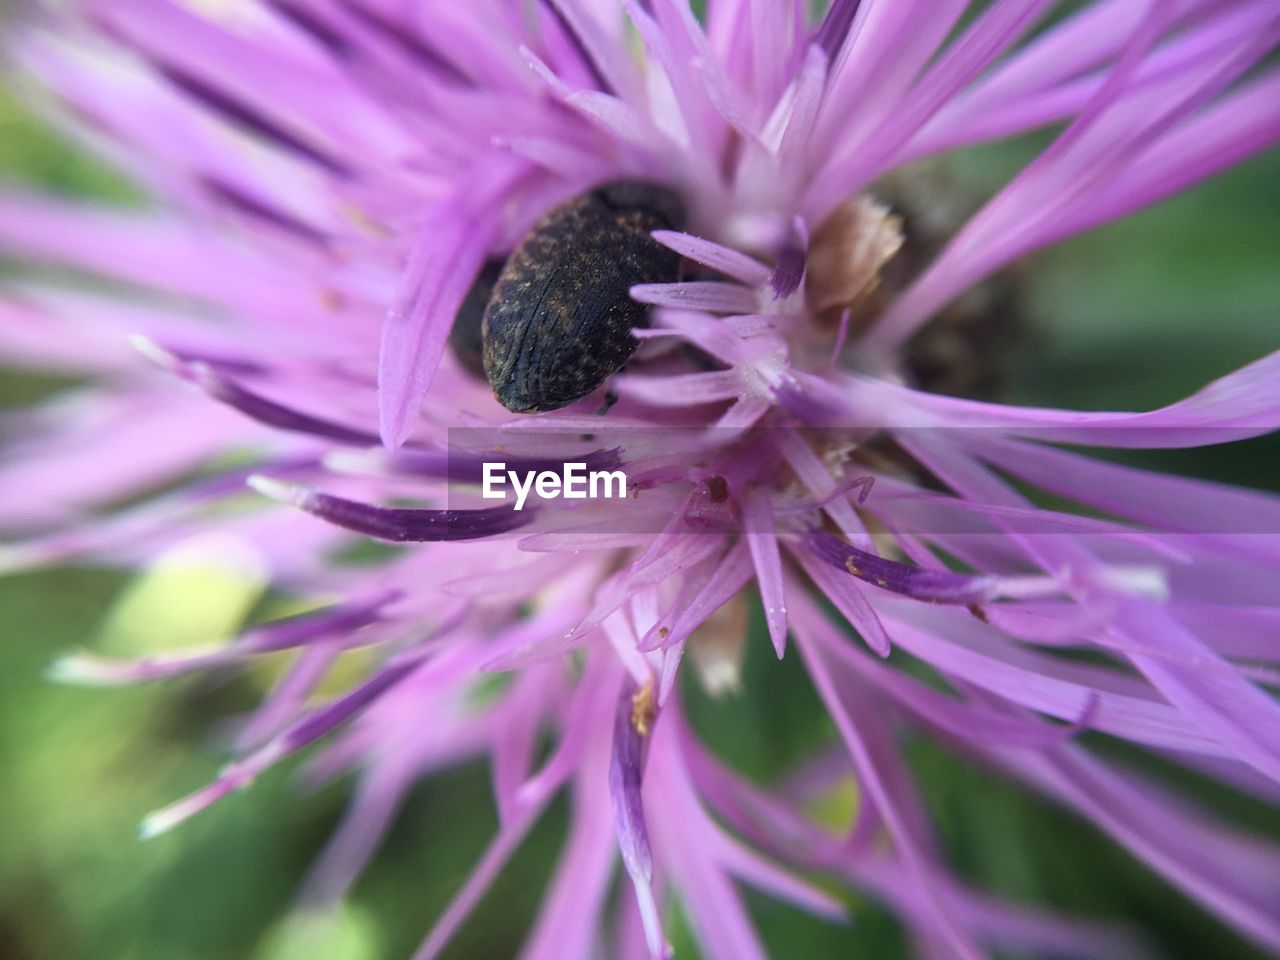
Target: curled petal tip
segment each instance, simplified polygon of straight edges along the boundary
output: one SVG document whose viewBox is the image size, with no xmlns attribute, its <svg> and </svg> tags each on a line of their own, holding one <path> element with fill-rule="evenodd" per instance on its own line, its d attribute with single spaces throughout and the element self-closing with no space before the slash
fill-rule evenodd
<svg viewBox="0 0 1280 960">
<path fill-rule="evenodd" d="M 142 334 L 129 334 L 128 341 L 135 351 L 146 359 L 162 369 L 172 372 L 180 368 L 182 360 L 150 338 Z"/>
<path fill-rule="evenodd" d="M 171 829 L 176 824 L 164 821 L 159 812 L 148 816 L 141 821 L 138 827 L 138 840 L 147 841 Z"/>
<path fill-rule="evenodd" d="M 383 446 L 389 453 L 395 453 L 402 447 L 407 438 L 410 427 L 403 417 L 395 416 L 387 416 L 380 420 L 379 435 Z"/>
<path fill-rule="evenodd" d="M 172 829 L 234 792 L 248 787 L 258 773 L 281 758 L 285 749 L 279 741 L 273 741 L 245 761 L 229 764 L 223 768 L 217 779 L 169 805 L 147 815 L 139 825 L 139 835 L 142 840 L 150 839 Z"/>
<path fill-rule="evenodd" d="M 207 668 L 222 659 L 224 648 L 215 644 L 186 647 L 179 652 L 140 659 L 123 659 L 100 656 L 85 650 L 77 650 L 55 659 L 45 670 L 45 678 L 51 682 L 70 685 L 96 687 L 115 687 L 139 684 L 180 675 L 196 669 Z"/>
<path fill-rule="evenodd" d="M 201 793 L 196 793 L 149 814 L 140 822 L 138 829 L 139 840 L 149 840 L 168 832 L 194 815 L 207 806 L 208 801 L 204 800 Z"/>
<path fill-rule="evenodd" d="M 199 360 L 188 360 L 169 350 L 147 336 L 139 334 L 131 334 L 128 338 L 135 351 L 156 366 L 169 373 L 174 374 L 208 392 L 219 399 L 224 399 L 225 387 L 223 383 L 206 362 Z"/>
<path fill-rule="evenodd" d="M 301 486 L 284 482 L 259 474 L 253 474 L 246 478 L 246 484 L 255 491 L 273 500 L 297 507 L 304 507 L 309 496 L 307 489 Z"/>
<path fill-rule="evenodd" d="M 81 686 L 114 686 L 126 684 L 128 680 L 112 662 L 83 651 L 78 651 L 55 658 L 44 670 L 44 677 L 47 681 L 59 684 Z"/>
</svg>

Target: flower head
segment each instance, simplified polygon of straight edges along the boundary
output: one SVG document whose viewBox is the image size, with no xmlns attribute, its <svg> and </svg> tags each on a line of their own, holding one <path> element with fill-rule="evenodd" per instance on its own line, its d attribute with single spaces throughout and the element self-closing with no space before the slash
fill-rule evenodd
<svg viewBox="0 0 1280 960">
<path fill-rule="evenodd" d="M 294 666 L 239 734 L 235 758 L 214 783 L 146 819 L 145 835 L 168 829 L 311 745 L 317 776 L 357 768 L 362 786 L 303 894 L 312 906 L 341 899 L 417 779 L 476 756 L 491 764 L 499 832 L 419 952 L 435 957 L 556 794 L 570 793 L 574 820 L 525 957 L 669 956 L 663 917 L 678 900 L 708 958 L 764 956 L 739 890 L 743 883 L 827 917 L 845 910 L 818 878 L 866 890 L 901 913 L 929 955 L 979 956 L 990 944 L 1072 956 L 1132 955 L 1122 936 L 987 900 L 945 870 L 895 734 L 915 728 L 1086 817 L 1230 925 L 1280 951 L 1280 860 L 1077 738 L 1096 730 L 1268 798 L 1280 776 L 1280 707 L 1272 697 L 1280 500 L 1260 493 L 1146 472 L 1058 446 L 1188 447 L 1262 435 L 1280 420 L 1280 354 L 1265 358 L 1159 411 L 1086 413 L 1008 406 L 940 392 L 927 373 L 930 330 L 999 308 L 962 298 L 1020 256 L 1153 203 L 1269 145 L 1280 135 L 1280 74 L 1263 63 L 1280 35 L 1276 4 L 1103 0 L 1052 22 L 1044 0 L 939 3 L 835 0 L 815 21 L 804 3 L 711 1 L 702 19 L 680 0 L 433 3 L 81 1 L 33 14 L 9 43 L 76 131 L 133 175 L 157 200 L 143 209 L 102 209 L 10 191 L 0 195 L 0 249 L 112 283 L 9 282 L 0 341 L 6 359 L 94 376 L 92 384 L 25 417 L 1 482 L 4 524 L 29 532 L 4 558 L 15 567 L 73 559 L 142 566 L 189 536 L 215 527 L 252 545 L 280 589 L 319 600 L 311 612 L 255 626 L 226 646 L 130 662 L 77 653 L 57 665 L 60 678 L 114 684 L 238 666 L 268 652 L 296 651 Z M 780 785 L 749 782 L 706 748 L 685 717 L 678 677 L 686 656 L 712 691 L 739 685 L 746 597 L 758 595 L 776 655 L 799 656 L 840 740 Z M 962 224 L 923 200 L 918 163 L 946 152 L 1044 128 L 1050 144 Z M 478 491 L 495 458 L 525 474 L 575 464 L 626 475 L 626 499 L 484 501 Z M 851 774 L 862 798 L 848 831 L 833 837 L 806 814 L 811 797 Z M 336 657 L 358 646 L 377 654 L 369 674 L 325 703 L 312 696 Z M 341 550 L 364 537 L 400 545 L 369 565 L 341 563 Z M 1083 513 L 1038 507 L 1028 487 L 1082 506 Z M 936 685 L 897 668 L 907 655 L 932 669 Z"/>
</svg>

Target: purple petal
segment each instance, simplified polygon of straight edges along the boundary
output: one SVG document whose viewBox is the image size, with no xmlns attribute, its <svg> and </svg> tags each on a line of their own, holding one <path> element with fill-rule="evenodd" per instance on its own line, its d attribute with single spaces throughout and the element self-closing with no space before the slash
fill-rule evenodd
<svg viewBox="0 0 1280 960">
<path fill-rule="evenodd" d="M 752 557 L 769 632 L 777 656 L 780 660 L 785 653 L 787 633 L 786 599 L 783 584 L 783 571 L 771 506 L 767 494 L 753 490 L 744 498 L 743 506 L 744 535 Z"/>
<path fill-rule="evenodd" d="M 822 531 L 815 531 L 803 537 L 805 544 L 816 556 L 837 569 L 886 590 L 927 602 L 967 605 L 986 601 L 993 596 L 995 585 L 990 577 L 954 573 L 942 570 L 932 570 L 888 560 L 854 547 L 833 534 Z"/>
<path fill-rule="evenodd" d="M 1173 660 L 1132 653 L 1130 659 L 1172 703 L 1197 724 L 1235 752 L 1237 756 L 1274 780 L 1280 781 L 1280 704 L 1223 662 L 1219 670 L 1183 665 Z M 1121 637 L 1131 637 L 1148 647 L 1192 660 L 1219 661 L 1218 656 L 1198 638 L 1156 604 L 1133 602 L 1122 616 L 1116 628 Z"/>
<path fill-rule="evenodd" d="M 1088 818 L 1181 889 L 1270 948 L 1280 951 L 1280 923 L 1274 907 L 1279 895 L 1280 860 L 1275 849 L 1252 837 L 1241 836 L 1188 810 L 1176 797 L 1143 783 L 1131 774 L 1122 774 L 1076 750 L 1063 755 L 1058 753 L 1001 757 L 1002 766 Z"/>
<path fill-rule="evenodd" d="M 674 283 L 637 285 L 631 288 L 631 296 L 640 302 L 672 308 L 731 314 L 750 314 L 760 308 L 754 291 L 742 286 L 718 281 L 687 281 Z"/>
<path fill-rule="evenodd" d="M 760 286 L 768 280 L 771 272 L 764 264 L 736 250 L 690 234 L 664 230 L 659 230 L 652 233 L 655 240 L 680 254 L 749 286 Z"/>
<path fill-rule="evenodd" d="M 738 593 L 749 581 L 753 569 L 748 547 L 740 541 L 724 555 L 705 585 L 669 626 L 657 624 L 642 641 L 640 648 L 644 650 L 676 644 L 686 639 L 694 630 Z"/>
<path fill-rule="evenodd" d="M 396 543 L 469 540 L 499 535 L 523 526 L 531 520 L 535 510 L 517 511 L 507 506 L 469 510 L 395 508 L 377 507 L 287 484 L 256 475 L 249 479 L 250 486 L 267 496 L 293 505 L 334 525 L 378 539 Z"/>
<path fill-rule="evenodd" d="M 814 42 L 821 47 L 829 60 L 834 59 L 844 43 L 861 4 L 861 0 L 833 0 L 813 37 Z"/>
<path fill-rule="evenodd" d="M 536 923 L 521 951 L 518 960 L 588 960 L 592 957 L 616 859 L 617 842 L 609 809 L 609 798 L 596 767 L 586 767 L 576 781 L 573 797 L 573 819 L 569 837 L 547 894 L 539 910 Z"/>
<path fill-rule="evenodd" d="M 641 792 L 644 770 L 654 725 L 658 717 L 651 679 L 643 688 L 630 683 L 624 685 L 616 707 L 609 785 L 613 803 L 615 833 L 623 862 L 632 881 L 643 919 L 651 957 L 663 958 L 667 953 L 652 891 L 653 861 Z"/>
<path fill-rule="evenodd" d="M 636 88 L 635 75 L 625 51 L 607 35 L 589 11 L 576 0 L 542 0 L 542 5 L 549 10 L 560 25 L 600 90 L 619 95 L 628 95 Z"/>
<path fill-rule="evenodd" d="M 657 719 L 656 706 L 652 703 L 652 685 L 641 688 L 634 684 L 624 686 L 616 708 L 609 780 L 619 847 L 625 866 L 633 878 L 651 881 L 653 871 L 652 857 L 644 816 L 641 788 L 652 728 Z"/>
<path fill-rule="evenodd" d="M 345 426 L 292 408 L 284 404 L 270 400 L 245 388 L 229 378 L 218 373 L 207 363 L 183 361 L 148 341 L 138 341 L 137 346 L 146 355 L 203 390 L 215 399 L 228 405 L 260 423 L 286 431 L 302 433 L 356 446 L 374 446 L 379 441 L 373 433 Z"/>
<path fill-rule="evenodd" d="M 1214 756 L 1230 756 L 1232 752 L 1174 707 L 1151 698 L 1150 688 L 1140 682 L 1118 686 L 1114 669 L 1069 668 L 1059 659 L 1012 644 L 974 618 L 958 611 L 937 608 L 930 610 L 880 612 L 894 632 L 895 644 L 936 667 L 941 671 L 1009 701 L 1072 723 L 1091 712 L 1091 727 L 1147 746 Z M 1097 709 L 1090 711 L 1090 701 L 1097 696 Z"/>
<path fill-rule="evenodd" d="M 491 208 L 525 172 L 525 162 L 500 154 L 489 165 L 478 170 L 457 193 L 439 204 L 420 232 L 396 295 L 383 323 L 378 374 L 380 427 L 383 443 L 390 449 L 397 449 L 409 435 L 443 353 L 455 315 L 500 229 Z"/>
<path fill-rule="evenodd" d="M 867 713 L 867 705 L 841 694 L 825 657 L 823 644 L 808 627 L 821 617 L 807 599 L 794 605 L 793 633 L 798 648 L 816 688 L 836 726 L 858 773 L 859 785 L 884 819 L 898 854 L 919 885 L 928 907 L 951 949 L 966 960 L 980 960 L 981 954 L 955 922 L 949 896 L 933 881 L 931 865 L 920 830 L 920 809 L 908 776 L 900 761 L 883 741 L 883 726 Z"/>
<path fill-rule="evenodd" d="M 832 602 L 854 628 L 867 646 L 880 657 L 887 658 L 891 652 L 890 640 L 881 620 L 870 603 L 854 581 L 834 571 L 828 564 L 814 561 L 811 553 L 803 549 L 794 549 L 793 554 L 825 597 Z"/>
</svg>

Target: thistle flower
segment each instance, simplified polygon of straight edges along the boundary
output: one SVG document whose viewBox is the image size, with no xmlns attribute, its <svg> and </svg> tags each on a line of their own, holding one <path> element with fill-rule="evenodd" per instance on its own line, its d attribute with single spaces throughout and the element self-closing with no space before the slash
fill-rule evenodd
<svg viewBox="0 0 1280 960">
<path fill-rule="evenodd" d="M 58 118 L 156 197 L 146 209 L 104 209 L 10 190 L 0 196 L 1 249 L 65 271 L 7 282 L 0 346 L 7 361 L 91 376 L 91 383 L 17 419 L 0 483 L 3 524 L 26 535 L 4 554 L 11 569 L 74 560 L 141 567 L 191 535 L 217 528 L 253 546 L 279 589 L 318 601 L 314 611 L 253 627 L 226 646 L 125 662 L 80 652 L 57 664 L 61 678 L 110 685 L 239 667 L 266 653 L 294 651 L 294 665 L 239 734 L 236 757 L 215 782 L 146 819 L 144 834 L 167 830 L 312 744 L 318 777 L 356 769 L 362 785 L 303 893 L 312 907 L 341 899 L 418 778 L 475 757 L 491 764 L 499 831 L 418 953 L 437 956 L 554 796 L 570 794 L 573 824 L 523 957 L 669 956 L 663 921 L 678 900 L 708 958 L 764 957 L 739 885 L 841 918 L 840 884 L 864 890 L 899 912 L 925 955 L 974 957 L 1003 944 L 1055 956 L 1133 955 L 1117 932 L 991 901 L 947 872 L 895 738 L 917 730 L 1088 819 L 1204 907 L 1265 947 L 1280 951 L 1280 856 L 1077 737 L 1094 730 L 1271 801 L 1280 777 L 1280 705 L 1259 685 L 1274 682 L 1280 500 L 1257 492 L 1143 471 L 1061 447 L 1184 448 L 1262 435 L 1280 418 L 1280 355 L 1266 357 L 1159 411 L 1086 413 L 1006 406 L 932 391 L 912 352 L 963 295 L 1024 254 L 1154 203 L 1270 145 L 1280 134 L 1280 75 L 1265 63 L 1280 34 L 1275 3 L 1094 1 L 1055 21 L 1045 0 L 935 3 L 836 0 L 814 21 L 804 3 L 710 2 L 702 19 L 679 0 L 423 3 L 79 1 L 32 12 L 8 40 L 14 59 L 48 91 Z M 656 185 L 681 198 L 688 221 L 650 235 L 684 260 L 679 277 L 630 288 L 647 313 L 635 359 L 605 385 L 557 411 L 513 417 L 449 347 L 450 331 L 489 263 L 502 263 L 550 211 L 619 180 Z M 840 738 L 783 785 L 752 783 L 715 757 L 689 726 L 676 680 L 685 652 L 712 688 L 739 683 L 744 597 L 758 593 L 776 655 L 799 656 Z M 1052 141 L 915 269 L 899 270 L 922 228 L 887 178 L 933 155 L 1044 128 Z M 493 506 L 474 496 L 484 462 L 495 455 L 526 467 L 571 460 L 625 470 L 628 499 Z M 808 799 L 851 773 L 862 798 L 848 833 L 833 837 L 806 814 Z M 336 657 L 370 647 L 377 664 L 345 693 L 320 704 L 312 696 Z M 335 558 L 364 537 L 410 545 L 356 567 Z M 1085 513 L 1036 506 L 1028 487 L 1077 504 Z M 939 684 L 897 668 L 906 655 L 929 667 Z M 495 672 L 507 678 L 495 694 L 476 698 Z M 64 283 L 66 269 L 111 283 Z"/>
</svg>

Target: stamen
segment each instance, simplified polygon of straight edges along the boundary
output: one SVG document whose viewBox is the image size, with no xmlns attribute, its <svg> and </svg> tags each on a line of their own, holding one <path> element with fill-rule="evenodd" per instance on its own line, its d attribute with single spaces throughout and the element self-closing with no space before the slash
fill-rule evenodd
<svg viewBox="0 0 1280 960">
<path fill-rule="evenodd" d="M 631 699 L 630 724 L 641 737 L 648 737 L 652 730 L 652 726 L 656 718 L 657 710 L 653 695 L 653 685 L 651 677 L 641 688 L 634 693 Z"/>
</svg>

